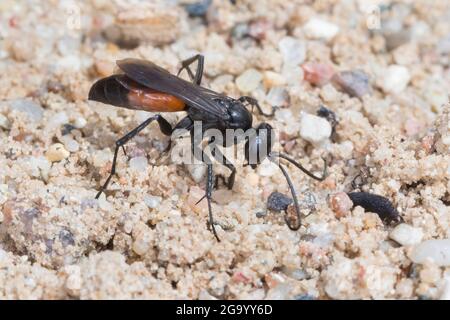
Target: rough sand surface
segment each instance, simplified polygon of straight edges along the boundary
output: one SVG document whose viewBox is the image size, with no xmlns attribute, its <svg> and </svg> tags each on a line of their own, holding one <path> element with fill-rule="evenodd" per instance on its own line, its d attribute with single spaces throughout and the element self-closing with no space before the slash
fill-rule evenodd
<svg viewBox="0 0 450 320">
<path fill-rule="evenodd" d="M 450 107 L 448 103 L 450 80 L 450 1 L 372 1 L 335 1 L 237 0 L 236 7 L 227 1 L 214 0 L 203 18 L 188 17 L 186 5 L 196 1 L 111 1 L 1 0 L 0 11 L 0 299 L 98 299 L 102 298 L 209 299 L 450 299 Z M 234 191 L 221 188 L 214 193 L 213 209 L 221 242 L 217 242 L 207 228 L 207 202 L 194 205 L 205 193 L 204 167 L 177 165 L 162 153 L 169 141 L 154 123 L 127 145 L 127 155 L 119 154 L 117 173 L 105 196 L 94 197 L 110 171 L 115 141 L 148 117 L 148 113 L 117 108 L 86 100 L 89 88 L 96 79 L 112 74 L 117 59 L 132 57 L 150 60 L 176 74 L 181 61 L 199 52 L 206 57 L 203 85 L 233 97 L 249 95 L 259 100 L 265 111 L 272 105 L 281 106 L 272 120 L 256 115 L 253 122 L 268 121 L 277 131 L 279 140 L 273 149 L 287 152 L 317 174 L 321 169 L 323 156 L 329 161 L 328 176 L 324 182 L 315 182 L 290 165 L 289 170 L 300 199 L 305 212 L 300 230 L 291 232 L 284 223 L 283 214 L 265 210 L 267 198 L 274 190 L 288 194 L 287 184 L 278 168 L 265 162 L 257 169 L 239 166 Z M 377 215 L 352 206 L 344 192 L 369 191 L 389 198 L 405 221 L 396 227 L 384 224 Z M 315 115 L 322 104 L 337 115 L 337 126 Z M 171 114 L 167 118 L 174 124 L 184 114 Z M 217 164 L 217 173 L 229 173 Z"/>
</svg>

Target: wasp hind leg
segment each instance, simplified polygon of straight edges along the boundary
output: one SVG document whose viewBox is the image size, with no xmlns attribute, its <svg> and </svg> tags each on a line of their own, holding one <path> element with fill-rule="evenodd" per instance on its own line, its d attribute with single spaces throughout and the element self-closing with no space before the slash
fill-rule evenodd
<svg viewBox="0 0 450 320">
<path fill-rule="evenodd" d="M 179 75 L 185 68 L 192 82 L 198 85 L 200 85 L 202 80 L 204 65 L 204 56 L 200 54 L 198 54 L 181 62 L 182 66 L 179 70 L 177 75 Z M 196 61 L 198 61 L 197 68 L 195 75 L 193 73 L 190 67 L 190 65 L 194 63 Z"/>
<path fill-rule="evenodd" d="M 115 142 L 115 146 L 116 145 L 113 158 L 111 170 L 109 175 L 107 179 L 97 194 L 95 198 L 97 199 L 100 197 L 101 193 L 105 191 L 112 178 L 116 173 L 117 158 L 119 149 L 122 148 L 125 153 L 124 145 L 128 142 L 134 137 L 151 123 L 154 121 L 157 121 L 161 130 L 164 135 L 170 136 L 172 133 L 172 128 L 169 122 L 160 115 L 156 115 L 149 118 L 142 123 L 137 127 Z"/>
</svg>

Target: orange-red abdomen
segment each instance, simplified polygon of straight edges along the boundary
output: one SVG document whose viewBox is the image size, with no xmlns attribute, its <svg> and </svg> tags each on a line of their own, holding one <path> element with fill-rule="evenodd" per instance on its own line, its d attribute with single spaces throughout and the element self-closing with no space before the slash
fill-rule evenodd
<svg viewBox="0 0 450 320">
<path fill-rule="evenodd" d="M 174 112 L 183 111 L 186 106 L 184 102 L 180 99 L 172 95 L 161 92 L 148 88 L 144 88 L 135 88 L 131 89 L 127 96 L 130 104 L 134 109 L 143 110 L 151 112 Z"/>
</svg>

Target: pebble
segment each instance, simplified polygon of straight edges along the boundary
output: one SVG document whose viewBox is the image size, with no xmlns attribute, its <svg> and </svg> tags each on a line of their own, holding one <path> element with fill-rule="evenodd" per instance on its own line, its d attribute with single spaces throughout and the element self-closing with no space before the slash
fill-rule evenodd
<svg viewBox="0 0 450 320">
<path fill-rule="evenodd" d="M 143 199 L 145 204 L 150 208 L 152 209 L 157 208 L 160 204 L 162 200 L 162 198 L 158 196 L 152 196 L 154 195 L 145 194 Z"/>
<path fill-rule="evenodd" d="M 282 75 L 276 72 L 270 71 L 265 71 L 263 77 L 263 83 L 265 87 L 269 88 L 282 86 L 286 84 L 286 81 Z"/>
<path fill-rule="evenodd" d="M 450 239 L 431 239 L 423 242 L 417 245 L 412 252 L 410 258 L 414 263 L 423 264 L 429 259 L 433 260 L 436 265 L 441 266 L 450 266 Z"/>
<path fill-rule="evenodd" d="M 368 75 L 364 71 L 360 70 L 355 70 L 351 71 L 345 71 L 337 73 L 333 76 L 332 81 L 339 89 L 353 97 L 361 98 L 363 96 L 367 94 L 371 94 L 372 89 L 370 84 Z"/>
<path fill-rule="evenodd" d="M 200 17 L 205 16 L 212 2 L 212 0 L 202 0 L 197 2 L 186 4 L 185 8 L 189 16 L 194 17 Z"/>
<path fill-rule="evenodd" d="M 268 210 L 281 211 L 286 210 L 287 208 L 293 201 L 291 198 L 279 192 L 274 192 L 268 197 L 267 206 Z"/>
<path fill-rule="evenodd" d="M 238 88 L 238 89 L 244 93 L 249 93 L 256 89 L 262 81 L 263 77 L 261 73 L 255 69 L 248 69 L 242 74 L 238 77 L 236 79 L 236 84 Z"/>
<path fill-rule="evenodd" d="M 264 17 L 260 17 L 255 19 L 250 22 L 248 30 L 249 36 L 257 40 L 263 40 L 266 38 L 266 34 L 268 30 L 273 29 L 273 27 L 272 23 L 268 19 Z"/>
<path fill-rule="evenodd" d="M 320 39 L 329 40 L 336 36 L 339 31 L 339 27 L 336 25 L 327 21 L 317 18 L 312 18 L 304 25 L 303 29 L 307 37 L 314 39 Z"/>
<path fill-rule="evenodd" d="M 87 123 L 87 120 L 85 118 L 81 117 L 77 117 L 74 122 L 73 124 L 77 129 L 81 129 L 85 127 Z"/>
<path fill-rule="evenodd" d="M 345 216 L 349 213 L 353 206 L 353 202 L 351 200 L 345 192 L 339 192 L 332 195 L 331 195 L 329 200 L 331 208 L 335 214 L 337 218 L 341 218 Z"/>
<path fill-rule="evenodd" d="M 4 129 L 8 129 L 10 128 L 10 124 L 9 121 L 4 115 L 0 114 L 0 127 Z"/>
<path fill-rule="evenodd" d="M 273 176 L 279 169 L 276 164 L 266 159 L 264 159 L 258 167 L 258 173 L 260 176 L 267 177 Z"/>
<path fill-rule="evenodd" d="M 423 232 L 421 228 L 416 228 L 404 223 L 401 223 L 392 230 L 389 235 L 390 238 L 403 246 L 415 245 L 421 243 L 423 236 Z"/>
<path fill-rule="evenodd" d="M 69 152 L 77 152 L 79 149 L 79 144 L 76 140 L 72 139 L 69 139 L 65 144 L 65 146 Z"/>
<path fill-rule="evenodd" d="M 272 106 L 283 107 L 287 107 L 289 103 L 289 95 L 286 89 L 282 87 L 272 87 L 266 97 L 266 102 Z"/>
<path fill-rule="evenodd" d="M 411 78 L 410 74 L 407 68 L 403 66 L 397 65 L 390 65 L 387 69 L 383 74 L 382 85 L 383 90 L 388 93 L 400 93 L 405 89 L 409 82 Z"/>
<path fill-rule="evenodd" d="M 411 39 L 411 30 L 407 29 L 403 29 L 395 32 L 386 33 L 384 36 L 386 44 L 386 49 L 389 51 L 393 50 L 402 45 L 409 42 Z"/>
<path fill-rule="evenodd" d="M 26 113 L 30 119 L 31 120 L 35 122 L 37 122 L 41 120 L 43 116 L 44 110 L 39 104 L 30 99 L 15 99 L 17 100 L 12 100 L 1 103 L 0 104 L 0 105 L 4 104 L 8 105 L 12 108 L 11 109 Z"/>
<path fill-rule="evenodd" d="M 207 168 L 207 166 L 203 163 L 199 163 L 201 164 L 186 164 L 186 167 L 192 178 L 196 183 L 199 183 L 204 180 L 206 174 Z"/>
<path fill-rule="evenodd" d="M 305 140 L 313 144 L 320 144 L 330 137 L 332 132 L 332 128 L 330 123 L 325 119 L 318 116 L 313 115 L 306 113 L 302 113 L 300 120 L 300 136 Z"/>
<path fill-rule="evenodd" d="M 328 64 L 316 62 L 309 62 L 302 65 L 304 73 L 304 80 L 315 86 L 322 86 L 329 82 L 334 75 L 334 71 L 332 67 Z"/>
<path fill-rule="evenodd" d="M 46 158 L 51 162 L 58 162 L 70 156 L 70 152 L 66 150 L 63 144 L 59 143 L 54 143 L 56 144 L 51 145 L 45 154 Z"/>
<path fill-rule="evenodd" d="M 139 156 L 131 159 L 129 163 L 130 163 L 130 168 L 135 171 L 140 172 L 145 172 L 147 168 L 148 164 L 148 161 L 146 157 L 144 156 Z"/>
<path fill-rule="evenodd" d="M 48 124 L 51 128 L 55 128 L 60 126 L 68 122 L 69 120 L 67 114 L 64 112 L 59 112 L 54 115 L 48 120 Z"/>
<path fill-rule="evenodd" d="M 296 65 L 300 64 L 305 60 L 306 56 L 306 47 L 305 43 L 292 37 L 285 37 L 279 41 L 278 46 L 281 53 L 283 57 L 284 65 Z"/>
</svg>

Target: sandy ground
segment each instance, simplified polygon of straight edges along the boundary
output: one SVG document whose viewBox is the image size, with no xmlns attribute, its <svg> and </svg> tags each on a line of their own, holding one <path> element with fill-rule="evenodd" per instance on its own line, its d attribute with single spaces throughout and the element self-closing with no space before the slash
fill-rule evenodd
<svg viewBox="0 0 450 320">
<path fill-rule="evenodd" d="M 450 2 L 446 1 L 333 1 L 237 0 L 235 4 L 214 0 L 202 18 L 202 7 L 189 7 L 194 1 L 173 0 L 161 1 L 92 0 L 78 1 L 1 0 L 0 11 L 0 299 L 90 299 L 111 298 L 206 299 L 450 299 L 450 113 L 448 99 L 450 84 Z M 222 188 L 214 192 L 213 209 L 221 242 L 217 242 L 207 227 L 207 203 L 194 204 L 204 195 L 204 167 L 177 165 L 162 153 L 169 142 L 154 123 L 127 146 L 127 155 L 120 153 L 117 174 L 106 195 L 95 201 L 95 195 L 111 169 L 114 141 L 148 117 L 149 113 L 132 111 L 87 101 L 87 93 L 94 80 L 114 73 L 116 59 L 135 57 L 150 60 L 176 73 L 182 60 L 200 52 L 206 59 L 203 85 L 236 98 L 244 94 L 257 98 L 266 111 L 273 105 L 281 106 L 272 120 L 256 115 L 254 122 L 267 121 L 277 129 L 279 139 L 274 149 L 284 150 L 314 172 L 320 172 L 323 157 L 329 161 L 328 178 L 317 183 L 289 165 L 289 170 L 303 206 L 316 208 L 305 212 L 300 230 L 293 232 L 285 225 L 282 212 L 265 211 L 268 196 L 274 191 L 288 194 L 286 182 L 277 168 L 265 162 L 256 170 L 240 166 L 233 192 Z M 343 192 L 366 191 L 388 197 L 405 221 L 400 226 L 385 225 L 377 215 L 352 204 Z M 338 123 L 331 134 L 331 123 L 314 115 L 322 105 L 336 113 Z M 172 114 L 167 117 L 173 124 L 184 114 Z M 228 173 L 219 165 L 216 172 Z"/>
</svg>

